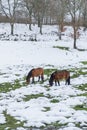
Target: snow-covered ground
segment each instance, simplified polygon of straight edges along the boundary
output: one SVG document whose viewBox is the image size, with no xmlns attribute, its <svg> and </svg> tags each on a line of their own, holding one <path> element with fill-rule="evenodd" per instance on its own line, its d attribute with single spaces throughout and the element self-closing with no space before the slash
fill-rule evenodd
<svg viewBox="0 0 87 130">
<path fill-rule="evenodd" d="M 60 82 L 61 86 L 54 86 L 50 87 L 49 84 L 47 75 L 45 75 L 45 82 L 42 84 L 38 83 L 34 84 L 25 85 L 17 89 L 6 92 L 0 92 L 0 124 L 2 125 L 6 123 L 6 117 L 4 113 L 13 117 L 17 120 L 17 125 L 24 121 L 23 126 L 19 126 L 14 130 L 27 130 L 29 127 L 40 128 L 40 130 L 42 126 L 49 128 L 45 125 L 49 125 L 54 126 L 55 122 L 60 126 L 58 126 L 52 129 L 52 130 L 56 129 L 61 130 L 87 130 L 87 97 L 82 95 L 87 92 L 87 89 L 84 90 L 78 89 L 79 86 L 87 83 L 87 68 L 87 64 L 80 63 L 83 61 L 87 62 L 87 32 L 80 31 L 81 35 L 77 42 L 77 47 L 81 49 L 86 49 L 83 51 L 73 49 L 73 40 L 70 36 L 72 30 L 69 26 L 64 33 L 63 31 L 62 41 L 59 40 L 57 35 L 58 27 L 53 25 L 54 26 L 43 26 L 43 35 L 39 35 L 39 30 L 36 25 L 32 27 L 33 31 L 29 31 L 27 25 L 15 25 L 14 37 L 10 35 L 10 26 L 7 24 L 0 24 L 0 85 L 7 82 L 14 83 L 14 81 L 18 79 L 22 83 L 21 78 L 24 81 L 23 77 L 27 75 L 27 74 L 32 68 L 41 67 L 45 69 L 67 69 L 71 70 L 72 67 L 76 72 L 79 69 L 83 68 L 82 71 L 86 73 L 85 75 L 80 75 L 77 77 L 71 79 L 71 85 L 64 85 L 64 82 Z M 24 100 L 27 96 L 32 95 L 41 95 L 39 96 L 26 101 Z M 81 110 L 75 110 L 74 107 L 78 105 L 84 105 L 85 109 Z M 60 47 L 68 47 L 70 50 L 64 50 L 57 48 Z M 35 38 L 36 36 L 37 41 L 30 41 L 31 37 Z M 71 76 L 72 76 L 74 72 L 71 72 Z M 10 126 L 5 128 L 8 130 Z M 53 102 L 54 99 L 57 102 Z M 0 125 L 0 129 L 2 128 Z"/>
</svg>

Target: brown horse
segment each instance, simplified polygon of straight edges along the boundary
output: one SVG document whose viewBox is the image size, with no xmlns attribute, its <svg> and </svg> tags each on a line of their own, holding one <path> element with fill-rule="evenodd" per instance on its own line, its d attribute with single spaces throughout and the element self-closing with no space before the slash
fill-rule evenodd
<svg viewBox="0 0 87 130">
<path fill-rule="evenodd" d="M 26 79 L 27 84 L 31 83 L 30 82 L 30 78 L 32 78 L 32 83 L 34 83 L 34 77 L 38 77 L 38 80 L 39 82 L 41 77 L 42 81 L 44 80 L 44 72 L 43 68 L 35 68 L 31 70 L 30 71 L 27 76 Z"/>
<path fill-rule="evenodd" d="M 50 86 L 54 85 L 53 84 L 53 80 L 54 81 L 56 86 L 57 86 L 57 81 L 59 86 L 60 85 L 59 81 L 65 79 L 66 83 L 65 81 L 65 86 L 66 84 L 70 85 L 70 72 L 66 70 L 62 70 L 60 71 L 56 71 L 52 73 L 50 78 L 49 81 Z"/>
</svg>

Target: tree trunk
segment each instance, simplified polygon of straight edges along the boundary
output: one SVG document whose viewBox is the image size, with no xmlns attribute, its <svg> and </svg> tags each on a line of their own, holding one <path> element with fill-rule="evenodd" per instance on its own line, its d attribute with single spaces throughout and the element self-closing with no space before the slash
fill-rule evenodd
<svg viewBox="0 0 87 130">
<path fill-rule="evenodd" d="M 40 27 L 40 16 L 38 14 L 38 27 Z"/>
<path fill-rule="evenodd" d="M 74 38 L 74 47 L 73 45 L 74 49 L 77 49 L 76 44 L 76 38 Z"/>
<path fill-rule="evenodd" d="M 42 36 L 42 25 L 40 25 L 40 33 Z"/>
<path fill-rule="evenodd" d="M 59 32 L 59 40 L 62 40 L 61 36 L 61 32 Z"/>
<path fill-rule="evenodd" d="M 74 43 L 73 48 L 76 49 L 77 49 L 76 44 L 76 31 L 77 33 L 75 26 L 73 27 L 74 29 Z"/>
<path fill-rule="evenodd" d="M 62 39 L 61 34 L 61 23 L 59 26 L 59 35 L 58 33 L 59 37 L 59 41 L 60 40 Z"/>
<path fill-rule="evenodd" d="M 65 31 L 64 30 L 64 24 L 63 19 L 60 26 L 61 26 L 61 32 Z"/>
<path fill-rule="evenodd" d="M 31 26 L 31 22 L 29 25 L 29 30 L 32 31 Z"/>
<path fill-rule="evenodd" d="M 30 13 L 30 17 L 29 24 L 29 30 L 32 31 L 31 27 L 32 21 L 31 14 L 33 13 Z"/>
<path fill-rule="evenodd" d="M 11 27 L 11 35 L 15 34 L 14 33 L 14 23 L 10 23 Z"/>
</svg>

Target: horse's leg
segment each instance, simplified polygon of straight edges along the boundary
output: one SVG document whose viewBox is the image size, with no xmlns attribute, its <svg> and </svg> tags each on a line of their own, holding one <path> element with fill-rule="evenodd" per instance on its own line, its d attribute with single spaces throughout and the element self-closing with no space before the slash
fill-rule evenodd
<svg viewBox="0 0 87 130">
<path fill-rule="evenodd" d="M 55 86 L 57 86 L 57 83 L 55 79 Z"/>
<path fill-rule="evenodd" d="M 60 85 L 59 81 L 56 81 L 55 79 L 55 85 L 56 87 L 58 82 L 59 87 Z"/>
<path fill-rule="evenodd" d="M 70 75 L 67 82 L 68 82 L 68 85 L 70 85 Z"/>
<path fill-rule="evenodd" d="M 32 83 L 34 83 L 34 77 L 32 77 Z"/>
<path fill-rule="evenodd" d="M 67 85 L 68 79 L 66 79 L 65 85 Z"/>
<path fill-rule="evenodd" d="M 44 81 L 44 77 L 45 76 L 41 75 L 41 80 Z"/>
<path fill-rule="evenodd" d="M 66 78 L 65 86 L 66 85 L 68 85 L 66 84 L 70 85 L 70 75 L 67 80 Z"/>
<path fill-rule="evenodd" d="M 60 83 L 58 79 L 58 84 L 60 87 Z"/>
<path fill-rule="evenodd" d="M 38 78 L 38 83 L 40 80 L 40 75 Z"/>
</svg>

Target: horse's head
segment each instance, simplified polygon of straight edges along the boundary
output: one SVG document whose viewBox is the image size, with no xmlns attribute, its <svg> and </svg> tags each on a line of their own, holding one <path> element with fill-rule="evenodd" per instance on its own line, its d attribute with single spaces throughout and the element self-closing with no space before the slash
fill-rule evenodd
<svg viewBox="0 0 87 130">
<path fill-rule="evenodd" d="M 30 79 L 29 74 L 26 78 L 26 83 L 29 84 L 30 83 Z"/>
<path fill-rule="evenodd" d="M 31 82 L 28 80 L 26 80 L 26 83 L 29 84 Z"/>
<path fill-rule="evenodd" d="M 54 85 L 53 84 L 54 78 L 55 80 L 55 76 L 56 70 L 55 72 L 51 74 L 49 81 L 50 86 Z"/>
<path fill-rule="evenodd" d="M 51 76 L 49 80 L 49 83 L 51 87 L 53 84 L 53 74 L 51 74 Z"/>
<path fill-rule="evenodd" d="M 52 86 L 53 86 L 53 81 L 49 80 L 49 85 Z"/>
</svg>

